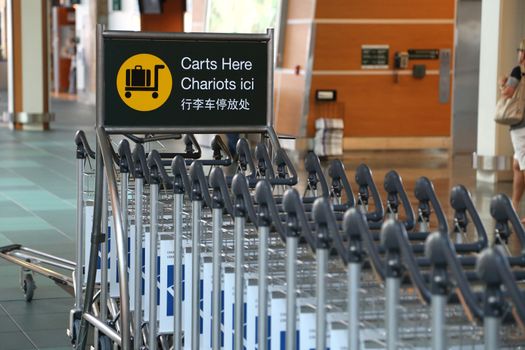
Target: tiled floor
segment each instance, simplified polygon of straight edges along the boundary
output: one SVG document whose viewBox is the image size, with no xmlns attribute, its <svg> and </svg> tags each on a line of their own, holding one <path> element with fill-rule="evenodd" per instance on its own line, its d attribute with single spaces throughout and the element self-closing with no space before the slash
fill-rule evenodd
<svg viewBox="0 0 525 350">
<path fill-rule="evenodd" d="M 52 106 L 57 118 L 49 132 L 14 132 L 0 126 L 0 246 L 14 243 L 18 243 L 69 259 L 74 259 L 76 184 L 73 136 L 76 129 L 82 128 L 88 131 L 88 137 L 93 141 L 94 108 L 74 101 L 54 101 Z M 18 283 L 19 269 L 0 258 L 0 350 L 39 349 L 66 349 L 70 348 L 65 332 L 69 310 L 73 303 L 72 298 L 50 281 L 42 277 L 35 276 L 37 287 L 32 303 L 26 303 Z M 474 173 L 470 166 L 470 159 L 468 155 L 451 158 L 445 152 L 397 151 L 384 152 L 354 152 L 345 154 L 344 161 L 349 176 L 353 177 L 353 171 L 359 163 L 365 162 L 373 169 L 378 185 L 382 189 L 382 179 L 387 171 L 394 168 L 403 176 L 406 187 L 412 197 L 415 180 L 424 174 L 433 181 L 442 203 L 449 213 L 448 194 L 453 184 L 462 183 L 469 187 L 486 224 L 490 227 L 489 205 L 491 196 L 499 191 L 510 193 L 510 183 L 500 184 L 494 188 L 476 187 Z M 5 95 L 0 94 L 0 113 L 5 109 Z"/>
</svg>

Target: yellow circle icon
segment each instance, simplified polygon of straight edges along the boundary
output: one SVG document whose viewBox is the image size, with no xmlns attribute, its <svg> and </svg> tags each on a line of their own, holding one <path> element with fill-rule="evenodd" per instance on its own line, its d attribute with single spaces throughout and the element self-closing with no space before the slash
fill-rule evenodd
<svg viewBox="0 0 525 350">
<path fill-rule="evenodd" d="M 127 59 L 121 66 L 117 74 L 116 84 L 119 95 L 123 102 L 131 108 L 140 111 L 151 111 L 156 109 L 163 105 L 170 95 L 172 87 L 172 77 L 169 69 L 165 62 L 156 56 L 149 54 L 137 54 Z"/>
</svg>

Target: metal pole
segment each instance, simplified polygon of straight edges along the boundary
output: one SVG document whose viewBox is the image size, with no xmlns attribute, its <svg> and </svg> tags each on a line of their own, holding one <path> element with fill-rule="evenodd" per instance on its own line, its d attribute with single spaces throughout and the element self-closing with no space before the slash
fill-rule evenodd
<svg viewBox="0 0 525 350">
<path fill-rule="evenodd" d="M 500 325 L 500 319 L 496 317 L 484 317 L 484 337 L 485 349 L 499 349 L 499 337 L 501 323 Z"/>
<path fill-rule="evenodd" d="M 442 295 L 432 295 L 431 305 L 432 309 L 432 350 L 446 350 L 446 345 L 445 323 L 446 319 L 445 316 L 446 296 Z"/>
<path fill-rule="evenodd" d="M 135 224 L 136 230 L 135 234 L 134 271 L 134 293 L 135 297 L 134 302 L 135 315 L 133 327 L 134 333 L 134 350 L 140 350 L 142 343 L 141 331 L 142 319 L 142 248 L 143 226 L 142 217 L 143 205 L 142 201 L 143 191 L 143 178 L 136 177 L 135 182 Z"/>
<path fill-rule="evenodd" d="M 243 269 L 244 261 L 244 244 L 243 236 L 244 238 L 245 218 L 243 217 L 235 217 L 234 227 L 235 225 L 235 243 L 234 247 L 235 265 L 235 297 L 234 320 L 235 318 L 234 327 L 234 350 L 243 350 L 243 335 L 244 287 L 244 273 Z"/>
<path fill-rule="evenodd" d="M 157 256 L 158 234 L 158 197 L 159 185 L 152 183 L 150 186 L 150 198 L 151 218 L 150 241 L 149 250 L 150 248 L 149 270 L 148 272 L 150 277 L 149 282 L 149 326 L 148 345 L 148 349 L 153 350 L 157 350 L 157 274 L 158 276 L 157 267 Z"/>
<path fill-rule="evenodd" d="M 268 242 L 270 230 L 269 226 L 259 226 L 259 279 L 258 302 L 258 344 L 258 350 L 266 350 L 268 341 L 268 321 L 267 323 L 268 315 L 268 284 L 267 280 L 268 274 Z"/>
<path fill-rule="evenodd" d="M 297 274 L 297 255 L 298 237 L 289 236 L 286 238 L 287 260 L 286 264 L 287 268 L 287 292 L 286 335 L 286 349 L 290 349 L 295 350 L 296 348 L 296 305 Z"/>
<path fill-rule="evenodd" d="M 82 306 L 83 278 L 84 255 L 83 257 L 84 243 L 84 214 L 83 185 L 84 159 L 77 159 L 77 216 L 76 220 L 77 226 L 77 233 L 75 277 L 75 310 L 81 310 Z"/>
<path fill-rule="evenodd" d="M 399 278 L 387 277 L 386 280 L 386 320 L 387 350 L 398 350 L 398 316 L 397 312 L 399 303 L 400 279 Z"/>
<path fill-rule="evenodd" d="M 317 302 L 316 325 L 316 350 L 326 350 L 326 337 L 327 333 L 326 324 L 326 290 L 325 275 L 327 274 L 328 254 L 328 249 L 316 249 L 317 263 Z"/>
<path fill-rule="evenodd" d="M 349 328 L 348 337 L 349 350 L 359 350 L 359 311 L 359 297 L 360 285 L 361 263 L 350 263 L 348 271 L 348 330 Z"/>
<path fill-rule="evenodd" d="M 107 318 L 107 309 L 108 287 L 108 186 L 107 179 L 104 175 L 103 192 L 101 230 L 102 235 L 106 237 L 105 241 L 101 246 L 101 262 L 100 266 L 101 286 L 101 291 L 99 300 L 100 306 L 99 317 L 102 322 L 106 322 Z M 95 350 L 98 350 L 98 330 L 95 331 Z M 110 239 L 115 239 L 114 235 Z"/>
<path fill-rule="evenodd" d="M 183 220 L 182 210 L 183 204 L 183 194 L 175 193 L 174 196 L 174 228 L 175 232 L 174 243 L 174 300 L 174 337 L 173 344 L 174 350 L 182 350 L 182 294 L 181 290 L 182 286 L 182 242 Z"/>
<path fill-rule="evenodd" d="M 221 350 L 221 297 L 221 260 L 222 238 L 222 209 L 218 208 L 214 208 L 212 213 L 213 217 L 212 219 L 213 231 L 212 233 L 213 237 L 213 280 L 212 303 L 213 308 L 212 313 L 212 350 Z"/>
<path fill-rule="evenodd" d="M 200 234 L 201 226 L 200 222 L 201 218 L 202 202 L 201 200 L 192 201 L 192 325 L 192 332 L 191 337 L 192 341 L 191 346 L 192 349 L 199 349 L 200 335 Z"/>
</svg>

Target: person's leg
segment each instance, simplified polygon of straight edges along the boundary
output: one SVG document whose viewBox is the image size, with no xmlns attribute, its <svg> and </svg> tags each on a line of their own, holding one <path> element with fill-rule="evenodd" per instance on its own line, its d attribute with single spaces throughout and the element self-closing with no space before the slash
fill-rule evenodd
<svg viewBox="0 0 525 350">
<path fill-rule="evenodd" d="M 525 188 L 525 173 L 520 169 L 518 161 L 515 159 L 513 159 L 513 180 L 512 201 L 515 211 L 519 213 L 519 204 L 523 195 Z"/>
</svg>

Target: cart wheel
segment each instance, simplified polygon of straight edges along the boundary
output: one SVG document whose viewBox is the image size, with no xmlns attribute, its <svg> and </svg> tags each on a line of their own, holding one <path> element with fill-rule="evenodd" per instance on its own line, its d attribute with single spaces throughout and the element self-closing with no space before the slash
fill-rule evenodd
<svg viewBox="0 0 525 350">
<path fill-rule="evenodd" d="M 111 350 L 112 348 L 112 344 L 110 339 L 106 335 L 102 334 L 99 333 L 99 337 L 98 341 L 99 345 L 98 348 L 101 350 Z"/>
<path fill-rule="evenodd" d="M 34 283 L 33 276 L 30 274 L 26 274 L 24 278 L 23 284 L 23 288 L 25 299 L 27 302 L 31 302 L 33 298 L 34 292 L 36 288 L 35 281 Z"/>
<path fill-rule="evenodd" d="M 153 92 L 152 95 L 152 96 L 155 100 L 158 96 L 158 93 L 157 92 Z"/>
<path fill-rule="evenodd" d="M 127 98 L 130 98 L 131 96 L 131 92 L 127 91 L 125 94 L 126 99 Z"/>
</svg>

